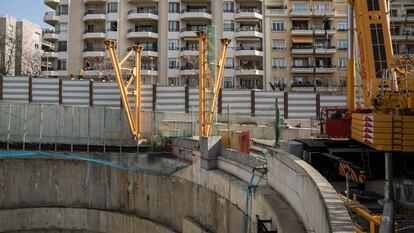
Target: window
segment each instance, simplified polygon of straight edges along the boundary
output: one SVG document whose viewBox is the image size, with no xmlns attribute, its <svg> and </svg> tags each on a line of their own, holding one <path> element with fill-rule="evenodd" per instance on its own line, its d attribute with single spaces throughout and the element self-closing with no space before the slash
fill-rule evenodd
<svg viewBox="0 0 414 233">
<path fill-rule="evenodd" d="M 180 82 L 179 81 L 181 80 L 177 77 L 169 77 L 168 80 L 168 85 L 173 86 L 179 86 Z"/>
<path fill-rule="evenodd" d="M 309 65 L 308 59 L 303 58 L 299 58 L 297 59 L 293 59 L 293 67 L 308 67 Z"/>
<path fill-rule="evenodd" d="M 273 39 L 272 42 L 272 46 L 273 50 L 285 50 L 286 46 L 285 41 L 284 39 Z"/>
<path fill-rule="evenodd" d="M 226 58 L 225 65 L 225 69 L 233 69 L 234 67 L 234 62 L 233 58 Z"/>
<path fill-rule="evenodd" d="M 168 49 L 171 50 L 179 50 L 179 40 L 175 39 L 171 39 L 169 40 L 168 41 Z"/>
<path fill-rule="evenodd" d="M 234 88 L 234 79 L 231 77 L 224 77 L 223 82 L 223 87 L 226 88 Z"/>
<path fill-rule="evenodd" d="M 341 50 L 347 50 L 348 46 L 347 40 L 339 40 L 338 43 L 338 49 Z"/>
<path fill-rule="evenodd" d="M 60 32 L 58 33 L 63 32 L 67 32 L 68 30 L 68 24 L 66 23 L 61 23 L 60 22 L 59 27 L 57 31 L 57 33 Z"/>
<path fill-rule="evenodd" d="M 274 69 L 280 68 L 284 68 L 286 67 L 285 58 L 273 58 L 272 61 L 272 68 L 276 68 Z"/>
<path fill-rule="evenodd" d="M 118 11 L 118 3 L 116 2 L 112 2 L 108 3 L 108 6 L 107 13 L 117 13 Z"/>
<path fill-rule="evenodd" d="M 295 12 L 304 12 L 308 11 L 308 8 L 306 3 L 294 3 L 292 6 L 292 11 Z"/>
<path fill-rule="evenodd" d="M 285 22 L 283 21 L 273 21 L 272 24 L 272 31 L 285 31 Z"/>
<path fill-rule="evenodd" d="M 234 2 L 228 1 L 224 1 L 223 4 L 223 12 L 228 13 L 233 13 L 234 11 Z"/>
<path fill-rule="evenodd" d="M 179 30 L 179 21 L 169 21 L 169 28 L 168 26 L 169 32 L 178 32 Z"/>
<path fill-rule="evenodd" d="M 117 30 L 117 21 L 112 21 L 108 22 L 109 28 L 108 26 L 108 31 L 116 32 Z"/>
<path fill-rule="evenodd" d="M 67 60 L 58 60 L 58 70 L 67 70 Z"/>
<path fill-rule="evenodd" d="M 347 29 L 347 22 L 338 22 L 337 25 L 337 30 L 340 31 L 347 31 L 348 27 Z"/>
<path fill-rule="evenodd" d="M 176 2 L 170 2 L 169 5 L 169 13 L 179 13 L 180 5 L 180 3 Z"/>
<path fill-rule="evenodd" d="M 346 68 L 347 66 L 347 59 L 345 58 L 339 58 L 338 61 L 338 68 Z"/>
<path fill-rule="evenodd" d="M 60 5 L 58 11 L 58 15 L 68 15 L 68 5 Z"/>
<path fill-rule="evenodd" d="M 316 3 L 315 10 L 317 12 L 328 12 L 330 7 L 329 8 L 329 4 L 327 3 L 318 3 L 317 5 Z"/>
<path fill-rule="evenodd" d="M 67 41 L 58 41 L 58 52 L 66 52 L 67 50 Z"/>
<path fill-rule="evenodd" d="M 234 31 L 234 21 L 232 20 L 225 20 L 223 23 L 223 30 L 226 31 Z"/>
<path fill-rule="evenodd" d="M 168 61 L 169 70 L 170 69 L 179 69 L 179 59 L 175 58 L 170 58 Z"/>
</svg>

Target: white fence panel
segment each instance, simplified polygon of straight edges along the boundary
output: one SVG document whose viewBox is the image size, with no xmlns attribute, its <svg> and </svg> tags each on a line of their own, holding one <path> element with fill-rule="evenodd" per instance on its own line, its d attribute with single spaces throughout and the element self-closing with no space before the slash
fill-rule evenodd
<svg viewBox="0 0 414 233">
<path fill-rule="evenodd" d="M 251 114 L 251 91 L 249 90 L 223 90 L 222 95 L 222 105 L 223 109 L 227 108 L 228 105 L 230 107 L 230 111 L 232 114 L 236 114 L 246 116 Z"/>
<path fill-rule="evenodd" d="M 59 80 L 57 79 L 33 79 L 32 82 L 33 87 L 32 92 L 32 98 L 33 102 L 46 103 L 59 103 Z"/>
<path fill-rule="evenodd" d="M 3 99 L 9 101 L 22 102 L 26 102 L 28 101 L 29 78 L 27 77 L 19 77 L 15 76 L 17 77 L 4 77 L 3 82 Z"/>
<path fill-rule="evenodd" d="M 316 94 L 293 93 L 292 93 L 288 93 L 288 118 L 294 119 L 297 118 L 301 119 L 302 118 L 307 118 L 316 117 Z"/>
<path fill-rule="evenodd" d="M 87 80 L 83 81 L 64 80 L 63 83 L 63 104 L 68 105 L 89 105 L 89 81 Z"/>
<path fill-rule="evenodd" d="M 157 97 L 156 110 L 162 112 L 185 112 L 185 87 L 174 87 L 162 86 L 158 86 L 157 89 Z"/>
<path fill-rule="evenodd" d="M 280 111 L 281 116 L 283 117 L 284 107 L 284 93 L 282 92 L 271 92 L 257 91 L 255 94 L 255 116 L 260 117 L 274 117 L 276 113 L 275 105 L 276 101 L 276 98 L 278 98 L 278 107 Z"/>
</svg>

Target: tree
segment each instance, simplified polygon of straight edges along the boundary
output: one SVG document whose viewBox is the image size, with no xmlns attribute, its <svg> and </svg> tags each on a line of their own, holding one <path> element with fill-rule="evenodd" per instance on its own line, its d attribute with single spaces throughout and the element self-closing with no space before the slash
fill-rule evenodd
<svg viewBox="0 0 414 233">
<path fill-rule="evenodd" d="M 84 59 L 85 63 L 85 70 L 96 70 L 98 73 L 98 78 L 101 79 L 108 79 L 110 75 L 111 77 L 112 67 L 111 62 L 109 58 L 103 57 L 88 57 Z"/>
<path fill-rule="evenodd" d="M 4 59 L 4 64 L 1 65 L 1 62 L 0 65 L 0 73 L 4 75 L 10 75 L 14 69 L 15 67 L 15 55 L 17 48 L 18 41 L 15 37 L 9 36 L 4 37 L 0 35 L 0 48 L 4 48 L 5 49 L 2 53 L 0 50 L 1 55 L 0 58 Z"/>
<path fill-rule="evenodd" d="M 40 50 L 30 50 L 26 49 L 26 50 L 22 52 L 22 74 L 28 76 L 37 77 L 41 75 L 41 69 L 42 55 Z"/>
</svg>

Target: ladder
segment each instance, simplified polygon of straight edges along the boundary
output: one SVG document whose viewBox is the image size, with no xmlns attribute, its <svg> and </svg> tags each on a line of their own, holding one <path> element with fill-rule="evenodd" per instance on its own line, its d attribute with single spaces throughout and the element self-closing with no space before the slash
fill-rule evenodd
<svg viewBox="0 0 414 233">
<path fill-rule="evenodd" d="M 365 172 L 367 178 L 372 178 L 370 162 L 369 153 L 370 152 L 364 151 L 361 152 L 362 164 L 362 168 Z"/>
</svg>

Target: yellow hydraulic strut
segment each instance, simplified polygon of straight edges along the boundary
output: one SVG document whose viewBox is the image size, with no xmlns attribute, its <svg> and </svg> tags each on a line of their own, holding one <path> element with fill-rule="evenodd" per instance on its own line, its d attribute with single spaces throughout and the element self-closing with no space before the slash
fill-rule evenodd
<svg viewBox="0 0 414 233">
<path fill-rule="evenodd" d="M 226 38 L 221 40 L 222 44 L 222 48 L 217 66 L 218 70 L 217 79 L 214 83 L 210 83 L 213 88 L 212 92 L 213 94 L 212 98 L 210 98 L 209 109 L 206 113 L 207 104 L 206 106 L 207 99 L 206 92 L 207 85 L 206 84 L 206 79 L 208 74 L 211 75 L 211 72 L 208 72 L 208 65 L 206 60 L 207 40 L 207 32 L 201 31 L 196 33 L 199 39 L 199 133 L 200 136 L 209 136 L 211 135 L 214 117 L 214 112 L 215 114 L 220 89 L 224 72 L 225 59 L 227 55 L 228 46 L 231 40 Z M 213 80 L 211 77 L 210 82 Z"/>
<path fill-rule="evenodd" d="M 105 43 L 109 51 L 114 70 L 121 96 L 121 100 L 127 116 L 130 128 L 134 138 L 134 140 L 138 141 L 142 138 L 141 129 L 141 116 L 140 112 L 141 108 L 141 53 L 144 47 L 135 45 L 131 51 L 119 62 L 118 58 L 115 51 L 116 47 L 116 42 L 111 40 L 106 40 Z M 134 59 L 135 63 L 133 68 L 123 67 L 122 66 L 128 59 L 133 54 L 135 55 Z M 124 85 L 124 80 L 122 74 L 123 69 L 124 70 L 132 72 L 132 76 L 128 81 L 126 85 Z M 132 111 L 130 104 L 128 100 L 128 95 L 134 95 L 134 108 Z M 128 92 L 128 89 L 135 79 L 135 89 L 132 93 Z"/>
</svg>

